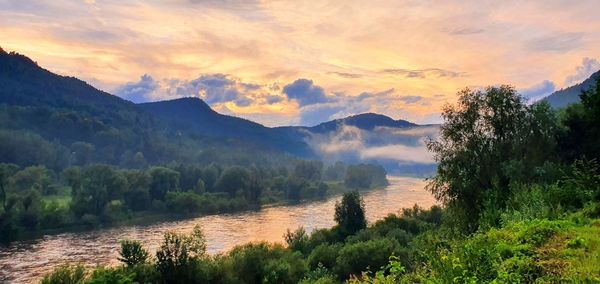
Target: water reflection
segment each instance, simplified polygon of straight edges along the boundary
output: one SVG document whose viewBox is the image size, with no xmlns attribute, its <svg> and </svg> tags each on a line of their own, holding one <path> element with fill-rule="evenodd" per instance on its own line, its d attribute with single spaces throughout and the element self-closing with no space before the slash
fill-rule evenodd
<svg viewBox="0 0 600 284">
<path fill-rule="evenodd" d="M 252 241 L 283 242 L 282 236 L 288 228 L 292 229 L 302 226 L 309 232 L 315 229 L 334 226 L 334 204 L 340 197 L 329 200 L 296 205 L 267 208 L 254 212 L 208 216 L 173 222 L 164 222 L 146 226 L 135 226 L 97 230 L 88 232 L 68 233 L 50 236 L 31 241 L 14 243 L 9 248 L 0 248 L 0 282 L 25 283 L 35 281 L 42 275 L 62 263 L 80 261 L 89 266 L 117 264 L 119 240 L 126 239 L 139 239 L 152 253 L 156 250 L 165 231 L 170 230 L 189 233 L 196 224 L 200 224 L 207 239 L 209 253 L 217 253 L 226 251 L 237 245 Z M 424 188 L 424 180 L 400 177 L 390 177 L 390 185 L 384 190 L 377 190 L 363 194 L 368 222 L 373 222 L 404 207 L 409 207 L 416 203 L 424 207 L 428 207 L 434 204 L 434 199 Z"/>
</svg>

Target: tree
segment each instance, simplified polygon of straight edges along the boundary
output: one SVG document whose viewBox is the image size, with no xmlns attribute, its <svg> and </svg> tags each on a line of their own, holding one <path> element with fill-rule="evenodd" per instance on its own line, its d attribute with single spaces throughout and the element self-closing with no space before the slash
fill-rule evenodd
<svg viewBox="0 0 600 284">
<path fill-rule="evenodd" d="M 550 158 L 547 153 L 552 153 L 556 125 L 553 113 L 547 105 L 526 105 L 521 96 L 517 94 L 514 88 L 509 86 L 489 87 L 484 91 L 475 91 L 468 89 L 459 92 L 458 104 L 445 106 L 442 115 L 444 122 L 441 126 L 439 138 L 427 142 L 428 149 L 433 152 L 438 165 L 436 174 L 429 182 L 428 189 L 454 213 L 462 216 L 457 219 L 465 220 L 463 229 L 470 231 L 477 229 L 479 217 L 486 203 L 495 206 L 503 207 L 510 194 L 509 184 L 517 173 L 521 174 L 521 178 L 532 178 L 536 167 L 540 166 Z M 531 175 L 523 177 L 523 173 Z"/>
<path fill-rule="evenodd" d="M 146 263 L 148 257 L 148 253 L 143 247 L 139 241 L 131 240 L 122 240 L 121 243 L 120 257 L 118 259 L 129 267 L 132 267 L 137 265 Z"/>
<path fill-rule="evenodd" d="M 170 191 L 177 191 L 179 187 L 180 174 L 176 171 L 163 167 L 152 167 L 149 171 L 151 177 L 150 190 L 150 195 L 153 200 L 165 200 L 165 194 Z"/>
<path fill-rule="evenodd" d="M 562 122 L 566 129 L 559 138 L 561 158 L 566 162 L 571 163 L 584 156 L 590 159 L 600 159 L 600 146 L 598 140 L 600 137 L 600 77 L 598 77 L 594 86 L 588 90 L 581 93 L 581 103 L 568 106 L 564 112 Z"/>
<path fill-rule="evenodd" d="M 165 283 L 192 283 L 192 279 L 196 278 L 201 275 L 196 275 L 196 265 L 201 259 L 206 257 L 206 241 L 200 227 L 198 225 L 194 227 L 192 234 L 186 235 L 169 232 L 165 233 L 163 242 L 156 253 L 156 267 L 162 278 Z"/>
<path fill-rule="evenodd" d="M 310 161 L 300 160 L 296 165 L 294 170 L 294 174 L 298 177 L 303 178 L 310 181 L 316 181 L 321 179 L 321 173 L 323 169 L 323 163 L 319 161 Z"/>
<path fill-rule="evenodd" d="M 127 187 L 127 180 L 122 173 L 115 171 L 111 167 L 104 165 L 94 165 L 85 169 L 82 174 L 82 185 L 80 190 L 75 193 L 75 197 L 72 202 L 72 206 L 76 214 L 80 216 L 86 214 L 93 214 L 97 216 L 101 215 L 109 201 L 121 198 Z"/>
<path fill-rule="evenodd" d="M 9 178 L 15 174 L 19 169 L 19 167 L 18 166 L 14 164 L 0 163 L 0 199 L 2 203 L 2 208 L 5 212 L 6 211 L 7 189 L 9 182 Z"/>
<path fill-rule="evenodd" d="M 351 235 L 365 228 L 367 223 L 365 215 L 365 207 L 363 199 L 357 191 L 353 191 L 344 194 L 341 202 L 336 202 L 335 209 L 335 214 L 334 218 L 338 225 L 339 229 L 343 236 Z"/>
<path fill-rule="evenodd" d="M 217 188 L 221 191 L 228 193 L 230 197 L 234 197 L 238 191 L 245 192 L 248 188 L 250 184 L 250 172 L 246 169 L 238 166 L 234 166 L 227 169 L 223 172 L 219 179 L 217 183 Z"/>
<path fill-rule="evenodd" d="M 30 166 L 14 174 L 12 178 L 12 182 L 14 187 L 17 191 L 25 191 L 33 188 L 38 189 L 43 193 L 47 189 L 51 182 L 51 177 L 50 171 L 46 167 L 42 166 Z"/>
</svg>

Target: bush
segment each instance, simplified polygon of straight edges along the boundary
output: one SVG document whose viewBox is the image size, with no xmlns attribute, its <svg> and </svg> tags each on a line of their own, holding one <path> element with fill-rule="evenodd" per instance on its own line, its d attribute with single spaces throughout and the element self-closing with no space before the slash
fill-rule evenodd
<svg viewBox="0 0 600 284">
<path fill-rule="evenodd" d="M 408 254 L 406 249 L 401 248 L 397 241 L 389 239 L 378 239 L 364 242 L 360 242 L 353 244 L 349 244 L 342 247 L 336 260 L 336 265 L 334 271 L 342 278 L 347 278 L 353 275 L 359 276 L 364 271 L 368 271 L 372 269 L 376 270 L 387 264 L 391 255 L 395 255 L 406 261 L 408 257 Z"/>
<path fill-rule="evenodd" d="M 142 264 L 146 263 L 148 256 L 148 252 L 144 249 L 139 241 L 123 240 L 121 243 L 121 248 L 119 260 L 125 264 L 129 267 L 131 267 Z"/>
<path fill-rule="evenodd" d="M 72 265 L 65 264 L 60 266 L 50 273 L 44 276 L 40 283 L 45 284 L 78 284 L 82 283 L 85 279 L 87 274 L 84 266 L 80 264 Z"/>
<path fill-rule="evenodd" d="M 208 280 L 209 276 L 207 271 L 203 269 L 202 261 L 206 259 L 206 245 L 204 237 L 199 226 L 196 226 L 190 235 L 184 235 L 171 232 L 165 233 L 163 242 L 156 254 L 156 268 L 163 282 L 170 283 L 202 283 Z"/>
<path fill-rule="evenodd" d="M 315 269 L 321 266 L 331 271 L 335 267 L 337 258 L 341 248 L 342 248 L 342 244 L 337 244 L 330 245 L 328 244 L 321 244 L 313 249 L 308 257 L 308 264 L 311 269 Z"/>
<path fill-rule="evenodd" d="M 308 270 L 307 266 L 299 252 L 292 252 L 277 244 L 273 245 L 262 242 L 260 243 L 252 243 L 236 247 L 232 250 L 226 258 L 227 274 L 233 276 L 233 282 L 250 283 L 296 283 L 300 281 Z"/>
</svg>

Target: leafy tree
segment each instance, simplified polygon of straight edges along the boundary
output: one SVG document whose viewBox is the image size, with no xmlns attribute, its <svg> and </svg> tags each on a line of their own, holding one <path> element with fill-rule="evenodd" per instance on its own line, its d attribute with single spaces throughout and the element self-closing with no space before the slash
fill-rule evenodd
<svg viewBox="0 0 600 284">
<path fill-rule="evenodd" d="M 39 191 L 34 189 L 30 189 L 21 199 L 22 209 L 19 214 L 20 223 L 25 227 L 32 229 L 37 227 L 42 212 L 43 206 L 43 202 Z"/>
<path fill-rule="evenodd" d="M 484 91 L 475 91 L 467 89 L 460 92 L 457 105 L 446 105 L 442 114 L 444 123 L 440 126 L 440 137 L 427 143 L 428 149 L 434 153 L 436 161 L 439 163 L 436 175 L 429 182 L 428 189 L 462 219 L 465 230 L 472 231 L 477 228 L 477 222 L 483 209 L 484 200 L 488 199 L 495 206 L 503 207 L 510 194 L 509 185 L 514 172 L 535 173 L 534 168 L 543 164 L 549 157 L 539 151 L 549 152 L 554 143 L 555 127 L 550 108 L 544 105 L 527 106 L 521 96 L 517 94 L 514 88 L 509 86 L 489 87 Z"/>
<path fill-rule="evenodd" d="M 335 214 L 334 218 L 337 223 L 342 234 L 345 236 L 353 234 L 365 228 L 367 224 L 365 214 L 365 207 L 363 199 L 357 191 L 353 191 L 344 194 L 341 202 L 336 202 L 335 209 Z"/>
<path fill-rule="evenodd" d="M 201 277 L 201 275 L 195 275 L 198 262 L 206 257 L 206 242 L 203 234 L 199 226 L 195 226 L 191 235 L 184 235 L 171 232 L 165 233 L 163 242 L 156 253 L 156 268 L 160 274 L 164 283 L 189 283 L 198 282 L 193 280 Z"/>
<path fill-rule="evenodd" d="M 31 189 L 37 189 L 41 191 L 41 192 L 45 192 L 51 182 L 51 173 L 46 167 L 42 166 L 30 166 L 14 174 L 12 178 L 12 182 L 14 187 L 17 191 L 25 191 Z"/>
<path fill-rule="evenodd" d="M 180 176 L 179 172 L 163 167 L 152 167 L 149 172 L 151 178 L 150 187 L 150 195 L 152 199 L 161 200 L 165 200 L 165 194 L 170 191 L 177 191 L 179 188 L 179 182 Z"/>
<path fill-rule="evenodd" d="M 82 174 L 82 184 L 81 189 L 76 192 L 72 204 L 74 211 L 77 215 L 81 216 L 87 213 L 96 215 L 97 216 L 101 215 L 109 201 L 120 198 L 127 187 L 127 180 L 122 173 L 114 170 L 109 166 L 103 165 L 94 165 L 85 169 Z"/>
<path fill-rule="evenodd" d="M 302 160 L 298 161 L 294 169 L 295 176 L 311 181 L 321 180 L 321 175 L 323 168 L 323 163 L 319 161 L 308 161 Z"/>
<path fill-rule="evenodd" d="M 144 249 L 142 245 L 139 241 L 131 240 L 122 240 L 121 243 L 121 248 L 119 260 L 125 264 L 129 267 L 132 267 L 137 265 L 146 263 L 148 259 L 148 252 Z"/>
<path fill-rule="evenodd" d="M 570 163 L 584 156 L 590 159 L 600 159 L 600 147 L 598 140 L 600 137 L 600 77 L 598 77 L 593 87 L 581 93 L 581 104 L 570 105 L 565 109 L 562 122 L 566 129 L 561 135 L 559 140 L 561 152 L 560 153 L 564 161 Z"/>
<path fill-rule="evenodd" d="M 300 227 L 293 232 L 288 229 L 284 235 L 284 239 L 289 249 L 303 253 L 306 253 L 308 249 L 308 243 L 309 237 L 306 233 L 305 229 L 302 227 Z"/>
<path fill-rule="evenodd" d="M 14 164 L 0 163 L 0 199 L 2 203 L 2 209 L 7 212 L 6 200 L 7 202 L 7 189 L 9 182 L 9 178 L 15 174 L 19 169 L 17 165 Z"/>
<path fill-rule="evenodd" d="M 234 197 L 238 191 L 244 192 L 247 191 L 250 185 L 250 172 L 246 169 L 238 166 L 234 166 L 226 169 L 221 175 L 217 183 L 217 188 L 221 191 L 228 193 L 230 197 Z"/>
<path fill-rule="evenodd" d="M 127 180 L 128 187 L 124 193 L 123 198 L 128 208 L 137 211 L 144 210 L 149 208 L 151 204 L 151 199 L 149 190 L 151 181 L 151 177 L 147 172 L 138 170 L 133 170 L 124 172 L 124 174 Z"/>
</svg>

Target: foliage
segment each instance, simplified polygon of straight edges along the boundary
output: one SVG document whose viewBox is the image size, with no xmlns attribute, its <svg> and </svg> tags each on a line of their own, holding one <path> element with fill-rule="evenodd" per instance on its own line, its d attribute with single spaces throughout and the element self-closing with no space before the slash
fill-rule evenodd
<svg viewBox="0 0 600 284">
<path fill-rule="evenodd" d="M 171 232 L 165 233 L 163 242 L 156 253 L 156 268 L 160 275 L 163 282 L 168 283 L 192 283 L 192 279 L 196 277 L 194 274 L 203 272 L 198 270 L 198 263 L 206 257 L 206 242 L 203 234 L 199 226 L 195 226 L 191 235 L 184 235 Z"/>
<path fill-rule="evenodd" d="M 337 223 L 342 234 L 347 235 L 353 234 L 365 228 L 367 223 L 366 222 L 364 201 L 358 192 L 355 191 L 344 194 L 341 202 L 336 202 L 335 209 L 335 214 L 334 218 Z"/>
<path fill-rule="evenodd" d="M 449 105 L 444 108 L 442 115 L 444 122 L 440 128 L 440 137 L 427 143 L 428 149 L 435 154 L 435 159 L 439 163 L 436 175 L 431 179 L 428 188 L 436 197 L 460 216 L 464 230 L 472 232 L 478 227 L 477 223 L 481 213 L 485 210 L 484 206 L 486 198 L 494 198 L 493 205 L 504 207 L 509 195 L 510 182 L 525 181 L 531 178 L 527 173 L 535 173 L 534 169 L 553 159 L 554 153 L 554 139 L 557 129 L 556 120 L 549 106 L 543 103 L 528 106 L 511 86 L 488 87 L 485 91 L 462 90 L 459 94 L 459 100 L 456 106 Z M 514 171 L 520 173 L 518 176 L 513 175 Z"/>
<path fill-rule="evenodd" d="M 82 284 L 86 278 L 87 274 L 83 265 L 79 264 L 73 265 L 62 265 L 57 268 L 52 272 L 44 276 L 40 283 L 44 284 Z"/>
<path fill-rule="evenodd" d="M 119 260 L 120 261 L 130 267 L 146 263 L 148 259 L 148 252 L 144 249 L 139 241 L 131 240 L 121 240 L 121 248 Z"/>
</svg>

